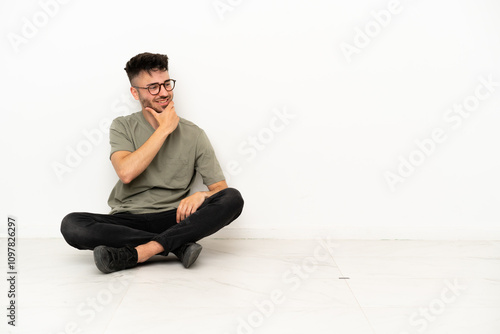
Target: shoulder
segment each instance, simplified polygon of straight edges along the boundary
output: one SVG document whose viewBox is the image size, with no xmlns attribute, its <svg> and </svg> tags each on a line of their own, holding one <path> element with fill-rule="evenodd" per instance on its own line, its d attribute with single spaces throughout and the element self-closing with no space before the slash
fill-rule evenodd
<svg viewBox="0 0 500 334">
<path fill-rule="evenodd" d="M 137 123 L 139 120 L 140 115 L 141 117 L 141 111 L 128 115 L 116 117 L 112 122 L 112 126 L 113 124 L 116 125 L 120 124 L 123 125 L 128 125 L 132 123 Z"/>
<path fill-rule="evenodd" d="M 183 131 L 188 132 L 192 134 L 199 134 L 205 132 L 199 126 L 192 122 L 181 117 L 179 117 L 179 125 L 182 129 Z"/>
<path fill-rule="evenodd" d="M 115 118 L 111 123 L 110 129 L 112 130 L 116 130 L 129 129 L 138 123 L 140 123 L 140 117 L 142 117 L 142 112 L 140 111 L 129 115 L 121 116 Z"/>
<path fill-rule="evenodd" d="M 143 112 L 139 111 L 129 115 L 121 116 L 115 118 L 112 122 L 112 124 L 128 124 L 135 123 L 139 122 L 141 115 L 142 117 L 142 113 Z"/>
<path fill-rule="evenodd" d="M 182 124 L 184 127 L 189 128 L 195 130 L 201 130 L 201 128 L 194 123 L 188 120 L 181 117 L 179 117 L 179 124 Z"/>
</svg>

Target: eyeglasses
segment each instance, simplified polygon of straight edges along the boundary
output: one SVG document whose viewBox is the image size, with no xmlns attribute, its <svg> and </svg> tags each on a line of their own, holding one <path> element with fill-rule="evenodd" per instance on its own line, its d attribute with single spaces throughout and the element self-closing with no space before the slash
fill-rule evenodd
<svg viewBox="0 0 500 334">
<path fill-rule="evenodd" d="M 163 86 L 164 87 L 166 91 L 171 91 L 174 89 L 176 80 L 172 79 L 168 79 L 163 83 L 162 84 L 156 83 L 146 86 L 148 87 L 143 87 L 133 86 L 131 87 L 143 89 L 147 89 L 151 95 L 157 95 L 159 94 L 161 90 L 161 86 Z"/>
</svg>

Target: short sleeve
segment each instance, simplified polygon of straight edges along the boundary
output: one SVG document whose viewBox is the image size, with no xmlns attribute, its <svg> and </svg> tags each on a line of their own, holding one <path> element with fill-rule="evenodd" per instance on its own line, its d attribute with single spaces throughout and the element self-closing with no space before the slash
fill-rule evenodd
<svg viewBox="0 0 500 334">
<path fill-rule="evenodd" d="M 195 168 L 197 172 L 201 175 L 204 184 L 208 186 L 217 182 L 225 180 L 223 172 L 216 157 L 212 146 L 208 138 L 202 129 L 197 139 L 196 148 L 196 153 Z"/>
<path fill-rule="evenodd" d="M 117 117 L 119 118 L 114 119 L 110 127 L 110 134 L 109 132 L 111 150 L 110 155 L 111 158 L 112 154 L 118 151 L 128 151 L 132 152 L 135 151 L 135 147 L 125 126 L 121 121 L 121 117 Z"/>
</svg>

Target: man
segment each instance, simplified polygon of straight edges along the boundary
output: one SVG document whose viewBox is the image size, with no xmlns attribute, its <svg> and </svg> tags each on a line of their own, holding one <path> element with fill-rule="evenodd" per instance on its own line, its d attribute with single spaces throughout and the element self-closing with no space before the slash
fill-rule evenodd
<svg viewBox="0 0 500 334">
<path fill-rule="evenodd" d="M 131 84 L 131 93 L 141 104 L 142 110 L 128 116 L 116 118 L 110 126 L 111 162 L 119 178 L 109 197 L 110 214 L 71 213 L 64 218 L 61 225 L 61 232 L 68 243 L 75 248 L 93 250 L 95 264 L 99 270 L 105 273 L 131 268 L 157 254 L 168 256 L 170 251 L 180 259 L 185 268 L 189 268 L 196 260 L 203 247 L 195 242 L 216 232 L 236 219 L 242 211 L 243 200 L 238 190 L 228 187 L 211 145 L 204 131 L 192 123 L 178 116 L 174 107 L 173 92 L 176 81 L 170 78 L 168 71 L 168 56 L 159 54 L 142 53 L 129 60 L 125 68 Z M 196 172 L 200 174 L 208 190 L 189 194 Z"/>
</svg>

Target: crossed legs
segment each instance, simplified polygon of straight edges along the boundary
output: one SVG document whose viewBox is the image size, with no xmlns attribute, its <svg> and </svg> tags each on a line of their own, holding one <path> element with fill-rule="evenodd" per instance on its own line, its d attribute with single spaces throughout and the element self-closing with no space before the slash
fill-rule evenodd
<svg viewBox="0 0 500 334">
<path fill-rule="evenodd" d="M 64 218 L 61 225 L 61 232 L 68 244 L 76 248 L 93 250 L 100 245 L 110 248 L 121 248 L 126 247 L 135 249 L 136 255 L 135 262 L 144 262 L 155 254 L 168 255 L 169 251 L 179 255 L 179 250 L 185 250 L 186 246 L 216 232 L 236 219 L 241 213 L 244 202 L 239 191 L 233 188 L 226 188 L 207 198 L 197 211 L 179 223 L 176 223 L 176 209 L 157 213 L 138 214 L 122 213 L 111 215 L 88 213 L 71 213 Z"/>
</svg>

